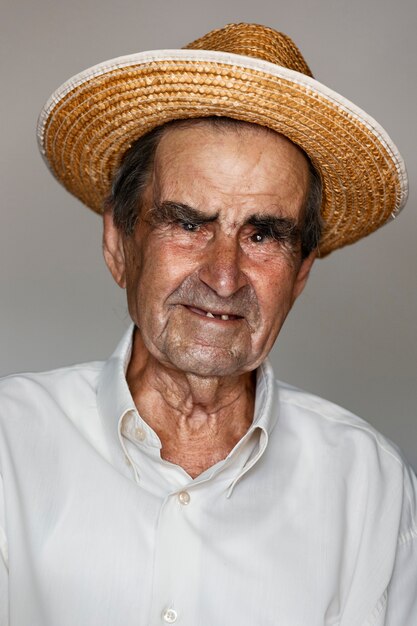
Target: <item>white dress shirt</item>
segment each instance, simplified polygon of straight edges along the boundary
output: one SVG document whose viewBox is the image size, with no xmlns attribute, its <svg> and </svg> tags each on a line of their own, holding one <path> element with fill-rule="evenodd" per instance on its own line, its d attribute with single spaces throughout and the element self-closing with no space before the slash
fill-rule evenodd
<svg viewBox="0 0 417 626">
<path fill-rule="evenodd" d="M 181 468 L 160 458 L 160 439 L 138 414 L 124 377 L 131 350 L 131 328 L 107 363 L 95 362 L 42 373 L 7 377 L 0 384 L 0 624 L 14 626 L 190 626 L 417 626 L 417 530 L 416 479 L 394 446 L 363 421 L 331 403 L 274 380 L 270 365 L 266 362 L 258 369 L 255 412 L 252 427 L 227 457 L 194 480 Z"/>
</svg>

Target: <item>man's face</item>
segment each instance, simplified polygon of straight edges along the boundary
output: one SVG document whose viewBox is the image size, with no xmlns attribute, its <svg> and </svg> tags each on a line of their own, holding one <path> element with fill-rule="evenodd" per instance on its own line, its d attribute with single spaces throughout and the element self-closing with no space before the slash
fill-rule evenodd
<svg viewBox="0 0 417 626">
<path fill-rule="evenodd" d="M 145 192 L 141 215 L 133 235 L 128 238 L 117 232 L 110 218 L 106 220 L 106 231 L 111 231 L 106 258 L 118 283 L 126 288 L 130 315 L 139 329 L 145 346 L 158 361 L 169 367 L 203 376 L 238 374 L 252 370 L 262 362 L 270 350 L 290 308 L 305 284 L 312 258 L 301 261 L 298 236 L 309 180 L 308 165 L 303 153 L 286 138 L 259 128 L 217 129 L 203 123 L 187 127 L 170 129 L 163 135 L 156 152 L 153 172 Z"/>
</svg>

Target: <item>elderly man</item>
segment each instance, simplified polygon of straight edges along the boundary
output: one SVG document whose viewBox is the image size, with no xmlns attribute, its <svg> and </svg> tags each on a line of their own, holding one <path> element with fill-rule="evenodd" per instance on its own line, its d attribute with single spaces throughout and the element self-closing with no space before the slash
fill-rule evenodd
<svg viewBox="0 0 417 626">
<path fill-rule="evenodd" d="M 305 286 L 314 259 L 370 233 L 403 207 L 408 189 L 401 157 L 383 129 L 360 109 L 314 80 L 295 45 L 284 35 L 260 26 L 239 24 L 210 33 L 183 50 L 142 53 L 98 65 L 66 82 L 51 98 L 40 116 L 40 147 L 55 177 L 92 209 L 104 212 L 104 257 L 115 280 L 125 291 L 133 324 L 110 359 L 40 374 L 9 377 L 1 383 L 0 428 L 0 624 L 41 626 L 146 626 L 169 623 L 186 625 L 409 626 L 417 624 L 416 479 L 395 448 L 365 422 L 333 404 L 274 380 L 267 356 L 292 305 Z"/>
</svg>

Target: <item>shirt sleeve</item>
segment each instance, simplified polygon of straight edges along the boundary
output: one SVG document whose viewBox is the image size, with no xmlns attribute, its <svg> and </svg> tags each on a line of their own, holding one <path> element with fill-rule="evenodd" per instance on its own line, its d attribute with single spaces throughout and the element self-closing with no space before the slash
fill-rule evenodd
<svg viewBox="0 0 417 626">
<path fill-rule="evenodd" d="M 406 468 L 404 484 L 404 500 L 402 521 L 391 579 L 387 588 L 371 615 L 363 626 L 416 626 L 417 622 L 417 481 L 416 477 L 411 469 Z"/>
<path fill-rule="evenodd" d="M 387 607 L 386 626 L 413 626 L 417 624 L 417 478 L 411 469 L 407 467 L 404 478 L 404 503 L 403 522 L 398 542 L 398 547 L 391 580 L 387 592 Z"/>
<path fill-rule="evenodd" d="M 385 622 L 386 626 L 415 626 L 417 623 L 417 534 L 415 534 L 406 541 L 399 544 L 393 575 L 388 589 L 387 600 L 387 613 Z"/>
<path fill-rule="evenodd" d="M 8 626 L 8 559 L 7 540 L 5 530 L 5 513 L 4 508 L 3 485 L 2 479 L 0 474 L 0 626 Z"/>
</svg>

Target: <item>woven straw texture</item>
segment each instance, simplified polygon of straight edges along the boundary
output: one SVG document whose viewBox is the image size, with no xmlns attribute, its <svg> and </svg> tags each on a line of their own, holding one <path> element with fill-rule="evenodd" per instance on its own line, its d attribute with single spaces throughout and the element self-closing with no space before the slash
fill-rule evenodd
<svg viewBox="0 0 417 626">
<path fill-rule="evenodd" d="M 104 200 L 109 192 L 112 178 L 124 153 L 136 139 L 153 128 L 170 120 L 217 115 L 226 116 L 266 126 L 285 135 L 305 150 L 322 176 L 324 194 L 322 210 L 325 227 L 319 250 L 321 256 L 364 237 L 386 222 L 402 208 L 408 195 L 404 165 L 395 147 L 378 124 L 360 110 L 315 81 L 300 52 L 288 37 L 269 28 L 256 25 L 238 24 L 214 31 L 189 45 L 190 55 L 184 50 L 127 57 L 92 68 L 67 83 L 53 95 L 41 114 L 38 131 L 41 150 L 53 174 L 73 194 L 94 211 L 101 212 Z"/>
</svg>

